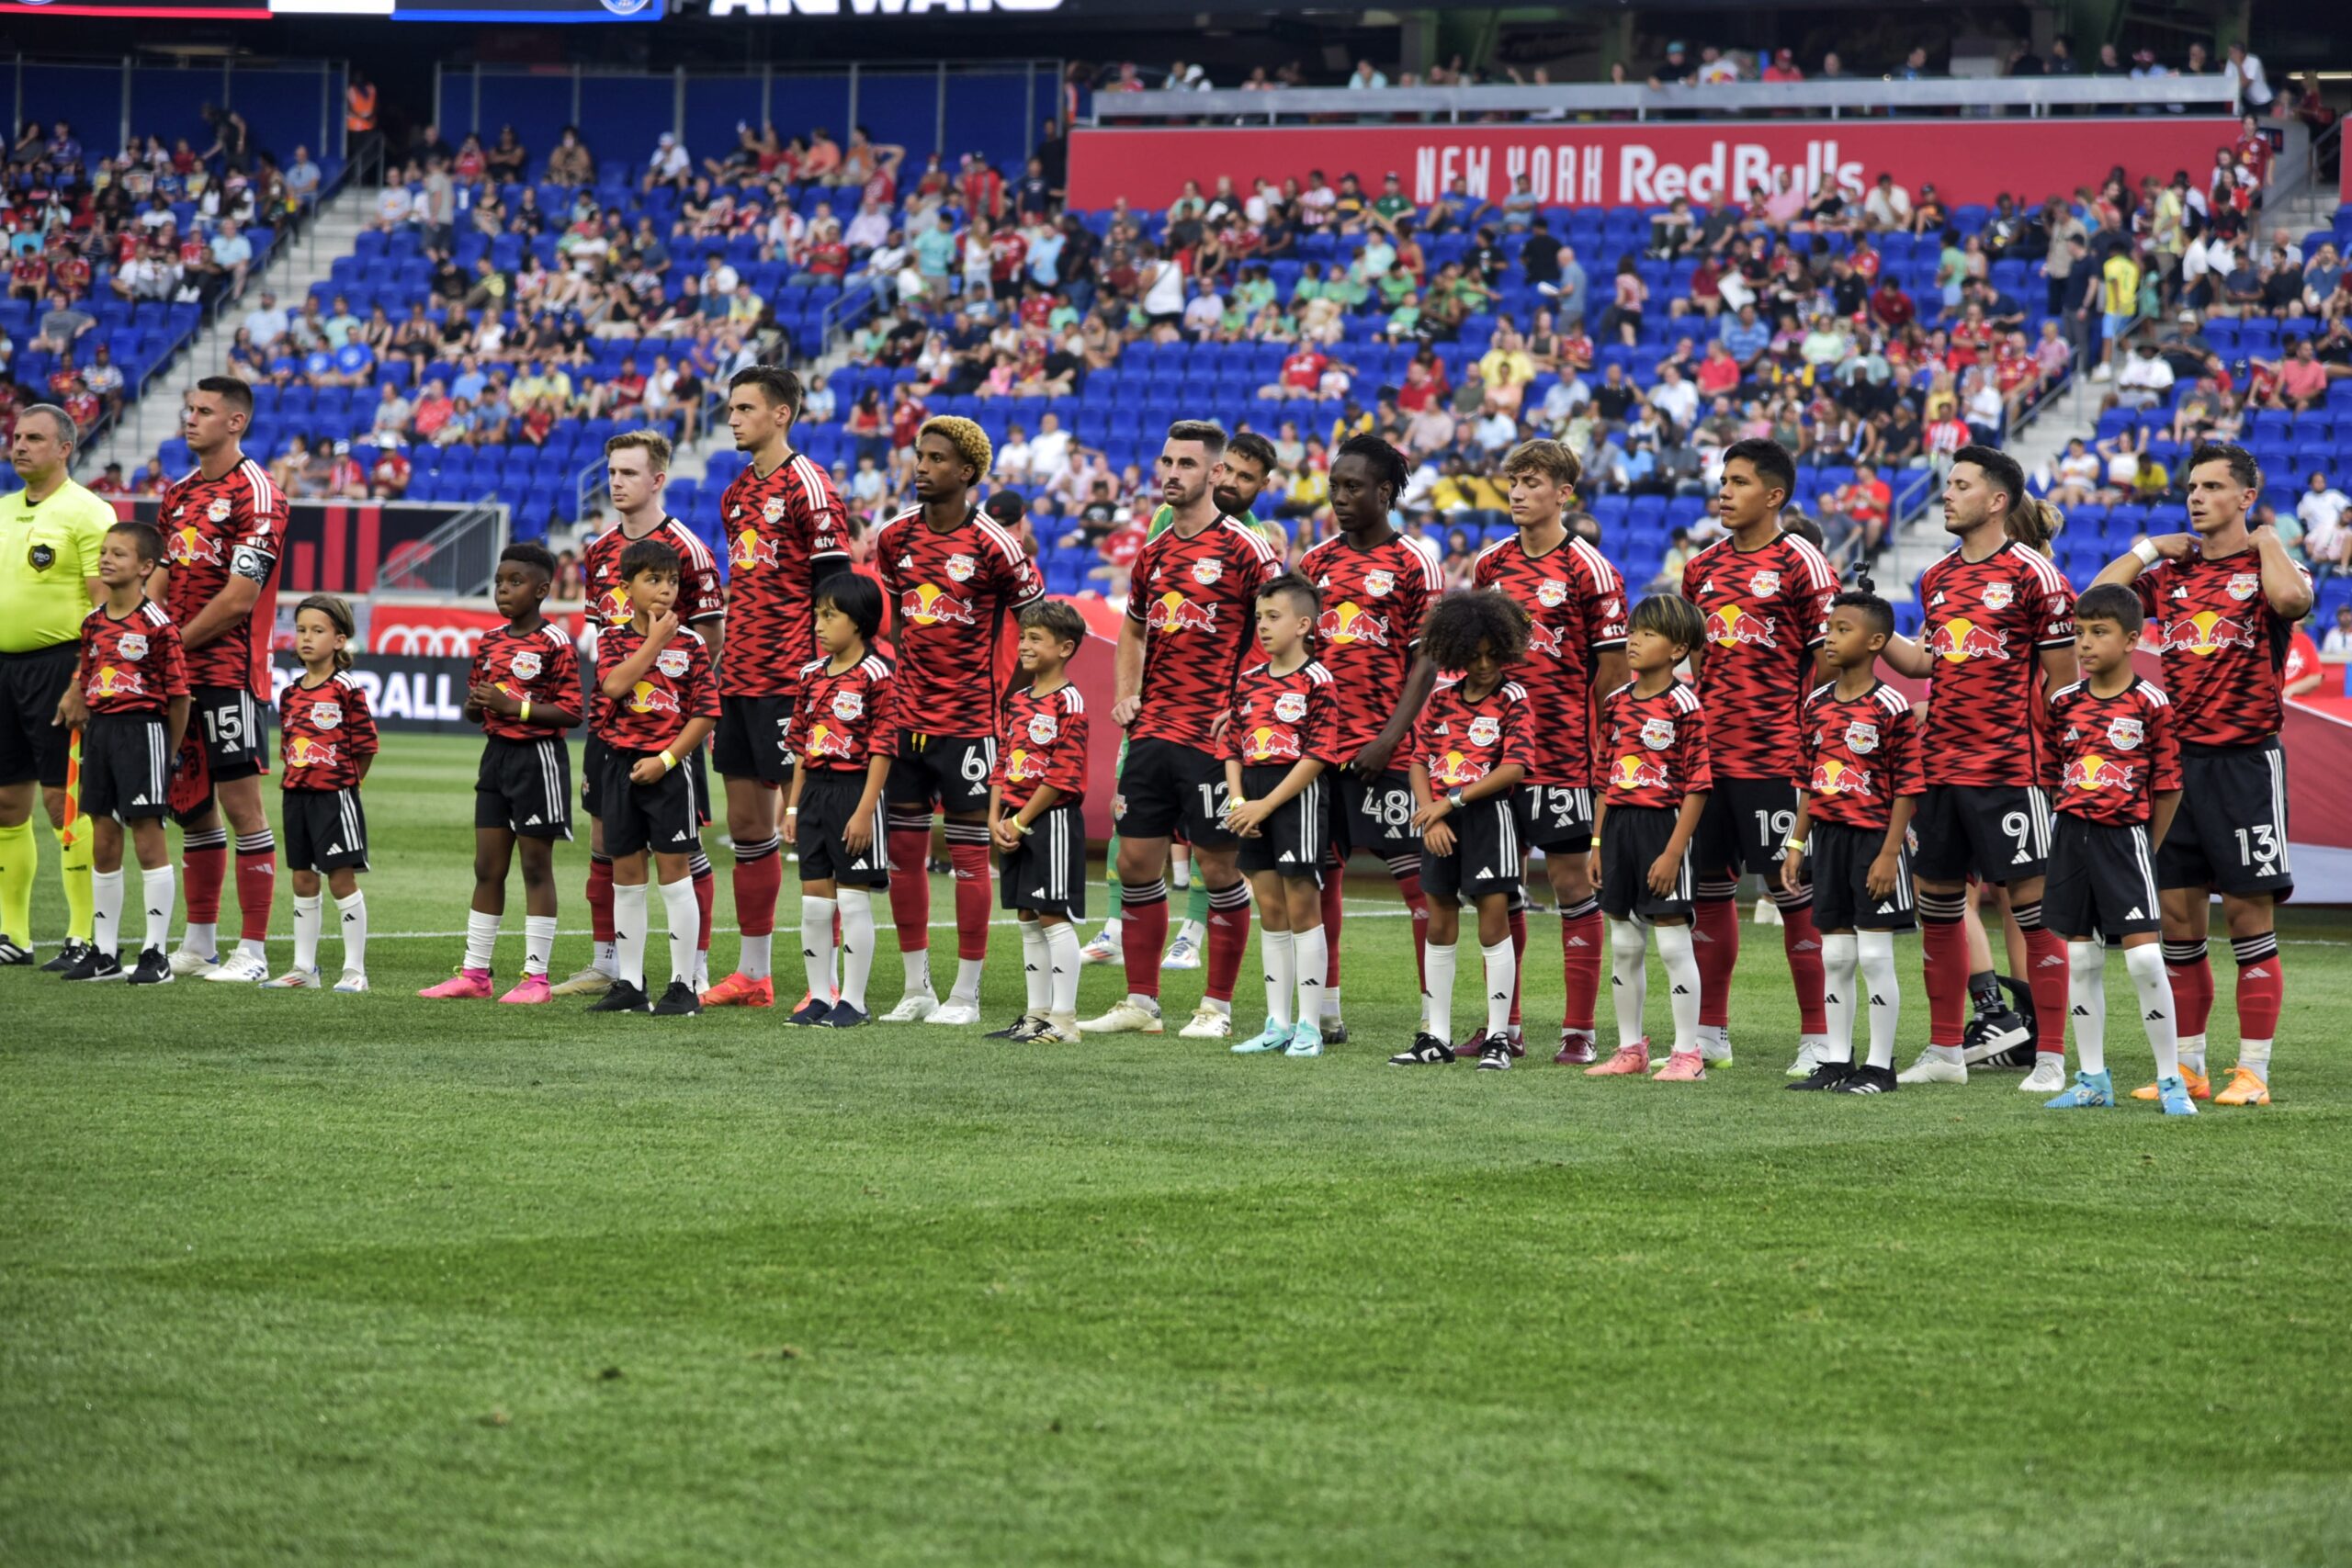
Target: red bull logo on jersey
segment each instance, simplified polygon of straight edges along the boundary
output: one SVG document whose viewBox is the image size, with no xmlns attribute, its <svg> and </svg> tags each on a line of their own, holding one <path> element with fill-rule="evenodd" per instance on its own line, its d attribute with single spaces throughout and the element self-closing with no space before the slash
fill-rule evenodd
<svg viewBox="0 0 2352 1568">
<path fill-rule="evenodd" d="M 1376 598 L 1386 596 L 1394 591 L 1395 578 L 1393 572 L 1384 570 L 1368 571 L 1364 576 L 1363 584 L 1366 595 Z"/>
<path fill-rule="evenodd" d="M 1153 601 L 1147 613 L 1146 623 L 1148 631 L 1166 633 L 1183 631 L 1215 631 L 1216 607 L 1197 604 L 1180 592 L 1170 591 Z"/>
<path fill-rule="evenodd" d="M 1053 744 L 1058 734 L 1057 719 L 1052 715 L 1046 713 L 1033 714 L 1028 723 L 1027 731 L 1032 742 L 1041 746 Z"/>
<path fill-rule="evenodd" d="M 854 738 L 849 732 L 820 722 L 812 728 L 804 748 L 805 755 L 812 761 L 821 758 L 855 761 L 857 754 Z"/>
<path fill-rule="evenodd" d="M 2165 623 L 2159 652 L 2185 651 L 2207 659 L 2229 648 L 2255 648 L 2258 641 L 2254 628 L 2245 621 L 2211 609 Z"/>
<path fill-rule="evenodd" d="M 1568 596 L 1568 584 L 1565 580 L 1544 579 L 1538 583 L 1535 596 L 1540 605 L 1548 608 L 1555 608 L 1566 603 Z"/>
<path fill-rule="evenodd" d="M 511 662 L 511 673 L 516 679 L 526 682 L 537 679 L 543 672 L 544 665 L 539 655 L 536 651 L 525 650 L 514 655 Z"/>
<path fill-rule="evenodd" d="M 2107 732 L 2109 744 L 2120 750 L 2136 750 L 2144 741 L 2144 726 L 2142 720 L 2126 716 L 2116 716 L 2109 721 Z"/>
<path fill-rule="evenodd" d="M 332 702 L 318 702 L 311 705 L 310 710 L 310 719 L 313 727 L 322 729 L 334 729 L 340 727 L 344 712 L 339 704 Z"/>
<path fill-rule="evenodd" d="M 970 626 L 977 624 L 976 611 L 971 599 L 950 593 L 932 584 L 925 583 L 903 592 L 899 605 L 901 618 L 914 625 L 926 627 L 950 624 Z"/>
<path fill-rule="evenodd" d="M 172 530 L 166 538 L 166 556 L 170 565 L 182 566 L 198 563 L 225 566 L 226 558 L 219 544 L 192 524 Z"/>
<path fill-rule="evenodd" d="M 1859 754 L 1869 755 L 1877 749 L 1880 739 L 1879 731 L 1875 724 L 1858 720 L 1849 723 L 1845 731 L 1845 740 L 1848 748 Z"/>
<path fill-rule="evenodd" d="M 1223 574 L 1223 565 L 1221 558 L 1210 557 L 1195 562 L 1192 569 L 1192 575 L 1200 585 L 1209 588 L 1220 581 Z"/>
<path fill-rule="evenodd" d="M 634 684 L 626 704 L 628 711 L 639 714 L 682 714 L 682 708 L 676 696 L 666 688 L 649 681 L 639 681 Z"/>
<path fill-rule="evenodd" d="M 1485 775 L 1485 768 L 1458 750 L 1448 750 L 1438 759 L 1436 767 L 1431 770 L 1434 782 L 1448 787 L 1461 787 L 1475 783 Z"/>
<path fill-rule="evenodd" d="M 2008 607 L 2014 601 L 2014 584 L 2003 581 L 1996 581 L 1985 585 L 1981 592 L 1980 600 L 1987 610 L 1996 613 Z"/>
<path fill-rule="evenodd" d="M 136 671 L 125 670 L 108 663 L 95 671 L 86 684 L 88 695 L 93 698 L 144 695 L 143 677 Z"/>
<path fill-rule="evenodd" d="M 1611 781 L 1614 788 L 1628 792 L 1649 788 L 1667 788 L 1671 781 L 1666 763 L 1636 755 L 1625 755 L 1619 758 L 1611 773 Z"/>
<path fill-rule="evenodd" d="M 2230 597 L 2242 603 L 2251 600 L 2259 590 L 2260 582 L 2258 573 L 2234 573 L 2227 585 L 2227 592 Z"/>
<path fill-rule="evenodd" d="M 2120 763 L 2098 753 L 2089 753 L 2068 762 L 2063 773 L 2063 786 L 2069 791 L 2092 792 L 2109 789 L 2131 791 L 2138 768 Z"/>
<path fill-rule="evenodd" d="M 628 622 L 633 617 L 633 609 L 629 596 L 623 586 L 612 586 L 596 594 L 593 614 L 608 625 L 620 625 Z"/>
<path fill-rule="evenodd" d="M 1966 617 L 1957 617 L 1932 627 L 1925 645 L 1929 655 L 1957 664 L 1978 660 L 2007 660 L 2010 657 L 2007 648 L 2007 632 L 1979 626 Z"/>
<path fill-rule="evenodd" d="M 783 563 L 782 547 L 779 543 L 763 538 L 756 528 L 745 528 L 738 533 L 730 543 L 729 568 L 735 570 L 761 567 L 780 569 Z M 781 502 L 770 502 L 772 506 L 780 506 Z"/>
<path fill-rule="evenodd" d="M 1818 795 L 1851 795 L 1864 796 L 1871 795 L 1872 770 L 1832 759 L 1815 763 L 1810 783 L 1812 792 Z"/>
<path fill-rule="evenodd" d="M 1277 720 L 1286 724 L 1295 724 L 1305 718 L 1307 709 L 1307 698 L 1304 694 L 1293 692 L 1280 694 L 1273 705 L 1273 713 Z"/>
<path fill-rule="evenodd" d="M 1756 572 L 1751 581 L 1751 589 L 1758 596 L 1769 598 L 1777 593 L 1781 584 L 1781 573 L 1773 570 L 1765 570 Z"/>
<path fill-rule="evenodd" d="M 1662 750 L 1673 746 L 1677 731 L 1673 720 L 1657 717 L 1646 719 L 1642 728 L 1640 738 L 1644 745 L 1651 750 Z"/>
<path fill-rule="evenodd" d="M 307 737 L 296 736 L 288 739 L 286 745 L 286 763 L 290 768 L 332 767 L 337 764 L 339 749 L 337 744 L 316 740 Z"/>
<path fill-rule="evenodd" d="M 1295 732 L 1284 727 L 1265 725 L 1253 728 L 1244 739 L 1244 760 L 1254 763 L 1297 760 L 1302 753 Z"/>
<path fill-rule="evenodd" d="M 952 581 L 960 583 L 969 581 L 977 572 L 978 562 L 972 556 L 961 554 L 950 556 L 945 564 L 946 572 Z"/>
<path fill-rule="evenodd" d="M 657 655 L 655 665 L 660 673 L 672 680 L 684 679 L 691 667 L 691 656 L 687 649 L 681 648 L 665 648 Z"/>
<path fill-rule="evenodd" d="M 117 649 L 122 659 L 133 662 L 143 660 L 149 650 L 149 641 L 143 634 L 128 633 L 119 637 Z"/>
<path fill-rule="evenodd" d="M 1528 645 L 1531 652 L 1543 652 L 1555 659 L 1566 657 L 1561 632 L 1558 628 L 1537 623 L 1531 626 Z"/>
<path fill-rule="evenodd" d="M 1317 635 L 1336 645 L 1360 644 L 1385 649 L 1391 645 L 1387 618 L 1348 600 L 1322 612 L 1317 622 Z"/>
<path fill-rule="evenodd" d="M 1501 738 L 1501 724 L 1498 717 L 1482 715 L 1472 717 L 1467 727 L 1467 737 L 1472 743 L 1482 747 L 1495 745 Z"/>
<path fill-rule="evenodd" d="M 1745 645 L 1757 645 L 1776 649 L 1776 617 L 1752 615 L 1735 604 L 1707 612 L 1706 635 L 1709 641 L 1726 649 Z"/>
<path fill-rule="evenodd" d="M 1016 748 L 1011 752 L 1006 763 L 1007 778 L 1012 783 L 1034 783 L 1043 779 L 1047 770 L 1048 759 L 1046 753 L 1030 750 L 1024 748 Z"/>
</svg>

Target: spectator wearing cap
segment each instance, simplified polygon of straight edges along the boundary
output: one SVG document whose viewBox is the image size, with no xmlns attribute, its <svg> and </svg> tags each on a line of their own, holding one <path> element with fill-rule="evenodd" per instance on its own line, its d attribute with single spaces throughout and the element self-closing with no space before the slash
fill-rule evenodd
<svg viewBox="0 0 2352 1568">
<path fill-rule="evenodd" d="M 1802 83 L 1805 78 L 1805 74 L 1796 62 L 1793 51 L 1786 46 L 1776 50 L 1771 61 L 1761 73 L 1761 81 L 1768 83 Z"/>
<path fill-rule="evenodd" d="M 683 190 L 690 184 L 692 177 L 692 160 L 674 133 L 666 131 L 660 134 L 641 182 L 641 188 L 648 193 L 660 186 L 672 186 Z"/>
<path fill-rule="evenodd" d="M 1369 203 L 1368 212 L 1371 221 L 1394 235 L 1400 224 L 1417 220 L 1418 209 L 1403 192 L 1400 175 L 1392 169 L 1384 175 L 1382 193 Z"/>
</svg>

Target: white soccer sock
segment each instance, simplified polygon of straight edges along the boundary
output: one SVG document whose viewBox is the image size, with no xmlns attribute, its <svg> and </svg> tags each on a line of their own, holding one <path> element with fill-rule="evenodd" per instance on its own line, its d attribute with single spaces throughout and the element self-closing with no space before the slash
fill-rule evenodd
<svg viewBox="0 0 2352 1568">
<path fill-rule="evenodd" d="M 297 895 L 293 902 L 294 915 L 294 944 L 293 969 L 303 972 L 316 968 L 322 920 L 323 897 L 315 894 L 306 897 Z"/>
<path fill-rule="evenodd" d="M 465 968 L 486 971 L 492 968 L 502 916 L 469 910 L 463 964 Z"/>
<path fill-rule="evenodd" d="M 558 918 L 526 915 L 524 921 L 526 950 L 524 972 L 526 976 L 546 976 L 549 971 L 552 951 L 558 930 Z"/>
<path fill-rule="evenodd" d="M 1319 926 L 1307 930 L 1291 932 L 1296 986 L 1296 1021 L 1319 1030 L 1326 1012 L 1337 1017 L 1338 991 L 1325 988 L 1329 953 L 1325 931 Z"/>
<path fill-rule="evenodd" d="M 699 908 L 692 876 L 682 876 L 677 881 L 661 885 L 661 896 L 667 925 L 671 980 L 695 983 L 700 925 Z"/>
<path fill-rule="evenodd" d="M 1201 922 L 1186 919 L 1180 922 L 1177 940 L 1190 942 L 1197 948 L 1205 941 L 1205 929 Z"/>
<path fill-rule="evenodd" d="M 2143 1021 L 2154 1055 L 2157 1077 L 2179 1077 L 2177 1023 L 2166 968 L 2159 943 L 2146 943 L 2124 950 L 2125 963 L 2137 992 Z"/>
<path fill-rule="evenodd" d="M 183 946 L 194 953 L 218 955 L 217 923 L 198 923 L 191 922 L 186 928 L 183 938 Z"/>
<path fill-rule="evenodd" d="M 241 939 L 238 944 L 239 956 L 249 956 L 266 964 L 266 943 L 265 939 Z"/>
<path fill-rule="evenodd" d="M 168 864 L 142 872 L 142 884 L 145 900 L 146 923 L 141 951 L 163 952 L 167 945 L 169 926 L 176 896 L 175 871 Z M 119 925 L 116 934 L 119 938 Z"/>
<path fill-rule="evenodd" d="M 594 951 L 591 966 L 609 976 L 616 976 L 618 961 L 618 942 L 596 942 L 594 945 Z"/>
<path fill-rule="evenodd" d="M 1173 887 L 1179 890 L 1189 890 L 1192 880 L 1192 863 L 1190 855 L 1172 855 L 1170 859 L 1171 874 L 1170 878 Z"/>
<path fill-rule="evenodd" d="M 649 892 L 646 883 L 623 884 L 616 881 L 613 886 L 615 937 L 612 976 L 616 983 L 626 983 L 642 990 L 644 983 L 644 953 L 648 929 Z"/>
<path fill-rule="evenodd" d="M 1426 1023 L 1429 1032 L 1441 1041 L 1452 1043 L 1452 1007 L 1457 953 L 1455 943 L 1441 944 L 1430 941 L 1425 946 L 1425 964 L 1429 991 Z"/>
<path fill-rule="evenodd" d="M 1291 1028 L 1295 981 L 1295 961 L 1293 933 L 1287 931 L 1262 931 L 1261 934 L 1261 960 L 1269 1019 L 1281 1027 Z"/>
<path fill-rule="evenodd" d="M 1867 987 L 1870 1039 L 1868 1064 L 1873 1067 L 1893 1068 L 1895 1037 L 1900 1019 L 1901 1000 L 1893 932 L 1866 931 L 1856 935 L 1862 982 Z"/>
<path fill-rule="evenodd" d="M 1611 921 L 1611 1000 L 1617 1022 L 1620 1048 L 1639 1047 L 1644 1042 L 1647 974 L 1647 946 L 1643 923 L 1635 918 Z"/>
<path fill-rule="evenodd" d="M 1859 966 L 1859 944 L 1856 933 L 1824 933 L 1820 939 L 1826 976 L 1825 1007 L 1826 1028 L 1822 1056 L 1830 1061 L 1852 1062 L 1852 1029 L 1855 1013 L 1857 973 Z"/>
<path fill-rule="evenodd" d="M 2081 1072 L 2096 1074 L 2104 1071 L 2104 1029 L 2106 1014 L 2104 989 L 2104 945 L 2097 942 L 2069 942 L 2069 1006 Z"/>
<path fill-rule="evenodd" d="M 112 872 L 92 872 L 93 905 L 93 943 L 101 956 L 119 959 L 120 919 L 125 886 L 125 872 L 119 868 Z"/>
<path fill-rule="evenodd" d="M 1024 1017 L 1045 1017 L 1050 1010 L 1051 1000 L 1052 962 L 1045 931 L 1041 923 L 1035 919 L 1019 923 L 1022 951 L 1025 998 Z"/>
<path fill-rule="evenodd" d="M 1120 938 L 1123 916 L 1114 914 L 1104 919 L 1101 933 L 1115 940 Z M 1117 877 L 1114 874 L 1107 879 L 1114 896 L 1119 886 Z"/>
<path fill-rule="evenodd" d="M 903 992 L 908 995 L 932 995 L 932 985 L 929 964 L 929 952 L 927 948 L 914 951 L 902 950 Z"/>
<path fill-rule="evenodd" d="M 2270 1039 L 2241 1039 L 2236 1065 L 2255 1073 L 2267 1087 L 2272 1043 Z"/>
<path fill-rule="evenodd" d="M 833 931 L 836 900 L 802 896 L 800 934 L 808 990 L 817 1001 L 830 1002 L 835 996 L 833 967 Z"/>
<path fill-rule="evenodd" d="M 1660 926 L 1656 928 L 1658 947 L 1669 986 L 1670 1008 L 1675 1028 L 1675 1053 L 1682 1054 L 1698 1051 L 1698 1015 L 1701 999 L 1701 980 L 1696 962 L 1690 926 Z"/>
<path fill-rule="evenodd" d="M 838 900 L 842 920 L 842 975 L 841 1000 L 862 1010 L 865 1010 L 867 987 L 876 946 L 876 930 L 871 894 L 867 889 L 844 887 L 839 890 Z M 970 999 L 978 1002 L 978 983 L 975 979 Z M 978 961 L 970 961 L 977 971 Z"/>
<path fill-rule="evenodd" d="M 1482 944 L 1486 994 L 1486 1033 L 1508 1032 L 1510 1010 L 1516 976 L 1516 956 L 1511 940 L 1507 936 L 1502 942 L 1492 945 Z"/>
<path fill-rule="evenodd" d="M 772 965 L 772 935 L 741 935 L 738 971 L 751 980 L 770 979 Z"/>
<path fill-rule="evenodd" d="M 985 960 L 958 958 L 957 976 L 952 987 L 949 999 L 977 1005 L 979 1000 Z"/>
<path fill-rule="evenodd" d="M 2184 1068 L 2204 1077 L 2206 1070 L 2207 1037 L 2204 1032 L 2180 1036 L 2177 1043 L 2177 1059 Z"/>
<path fill-rule="evenodd" d="M 356 890 L 349 897 L 336 900 L 344 949 L 344 973 L 352 975 L 364 974 L 368 932 L 367 908 L 364 892 Z"/>
</svg>

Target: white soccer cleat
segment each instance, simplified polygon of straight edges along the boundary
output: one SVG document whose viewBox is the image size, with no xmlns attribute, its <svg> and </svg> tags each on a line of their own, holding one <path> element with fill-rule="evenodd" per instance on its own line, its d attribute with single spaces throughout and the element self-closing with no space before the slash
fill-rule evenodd
<svg viewBox="0 0 2352 1568">
<path fill-rule="evenodd" d="M 215 967 L 219 961 L 216 957 L 202 955 L 183 945 L 171 953 L 168 962 L 171 972 L 175 977 L 186 977 L 208 973 Z"/>
<path fill-rule="evenodd" d="M 1909 1067 L 1897 1075 L 1897 1083 L 1908 1085 L 1933 1084 L 1963 1084 L 1968 1081 L 1968 1071 L 1963 1064 L 1923 1052 L 1919 1058 Z M 2064 1088 L 2063 1082 L 2055 1087 Z"/>
<path fill-rule="evenodd" d="M 1204 1001 L 1196 1010 L 1191 1020 L 1179 1031 L 1181 1038 L 1206 1040 L 1223 1040 L 1230 1037 L 1232 1031 L 1232 1020 L 1229 1012 L 1220 1010 Z"/>
<path fill-rule="evenodd" d="M 982 1021 L 978 1003 L 951 997 L 930 1012 L 923 1021 L 935 1025 L 958 1026 L 974 1026 Z"/>
<path fill-rule="evenodd" d="M 259 988 L 269 989 L 322 989 L 324 986 L 321 970 L 314 967 L 310 969 L 295 969 L 275 978 L 264 981 Z"/>
<path fill-rule="evenodd" d="M 1803 1044 L 1794 1061 L 1786 1070 L 1785 1076 L 1792 1078 L 1803 1078 L 1810 1077 L 1815 1068 L 1822 1064 L 1821 1047 L 1813 1042 Z"/>
<path fill-rule="evenodd" d="M 924 1021 L 939 1010 L 940 1004 L 935 996 L 926 991 L 907 993 L 898 1005 L 882 1016 L 878 1021 L 885 1023 L 908 1023 Z"/>
<path fill-rule="evenodd" d="M 239 951 L 202 973 L 203 979 L 209 982 L 239 983 L 257 986 L 270 978 L 266 959 Z"/>
<path fill-rule="evenodd" d="M 1082 1034 L 1136 1032 L 1157 1035 L 1164 1032 L 1164 1020 L 1159 1012 L 1142 1008 L 1124 999 L 1098 1017 L 1081 1021 L 1078 1026 Z"/>
<path fill-rule="evenodd" d="M 1727 1028 L 1718 1028 L 1711 1030 L 1702 1030 L 1700 1039 L 1700 1054 L 1704 1064 L 1711 1066 L 1730 1066 L 1734 1061 L 1734 1053 Z"/>
<path fill-rule="evenodd" d="M 2055 1095 L 2068 1087 L 2063 1058 L 2053 1054 L 2038 1055 L 2033 1068 L 2017 1087 L 2023 1092 Z"/>
<path fill-rule="evenodd" d="M 1088 966 L 1124 962 L 1124 941 L 1116 929 L 1107 925 L 1083 945 L 1080 951 L 1081 963 Z"/>
<path fill-rule="evenodd" d="M 333 988 L 337 994 L 366 994 L 371 989 L 365 973 L 345 970 Z"/>
<path fill-rule="evenodd" d="M 613 984 L 613 976 L 592 966 L 577 972 L 567 979 L 551 987 L 549 995 L 556 998 L 577 996 L 602 996 Z"/>
<path fill-rule="evenodd" d="M 1160 966 L 1163 971 L 1177 970 L 1195 970 L 1201 968 L 1203 961 L 1200 945 L 1188 935 L 1180 934 L 1164 955 Z"/>
</svg>

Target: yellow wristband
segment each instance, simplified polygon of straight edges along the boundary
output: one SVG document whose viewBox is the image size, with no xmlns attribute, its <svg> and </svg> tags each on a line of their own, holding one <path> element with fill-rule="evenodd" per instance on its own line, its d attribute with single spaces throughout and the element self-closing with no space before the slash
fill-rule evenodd
<svg viewBox="0 0 2352 1568">
<path fill-rule="evenodd" d="M 673 769 L 677 764 L 677 760 L 669 750 L 665 750 L 659 753 L 665 773 Z"/>
<path fill-rule="evenodd" d="M 521 720 L 526 723 L 531 719 L 532 705 L 528 699 L 525 699 L 521 702 L 519 716 Z"/>
</svg>

